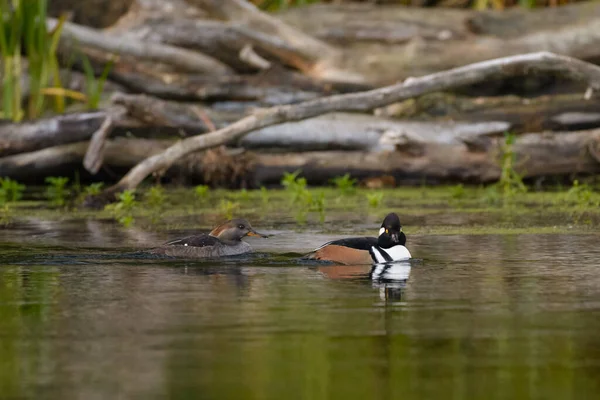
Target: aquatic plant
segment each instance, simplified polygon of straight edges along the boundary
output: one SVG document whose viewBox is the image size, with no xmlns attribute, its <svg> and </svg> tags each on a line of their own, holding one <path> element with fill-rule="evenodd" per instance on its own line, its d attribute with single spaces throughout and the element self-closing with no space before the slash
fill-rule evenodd
<svg viewBox="0 0 600 400">
<path fill-rule="evenodd" d="M 21 199 L 24 191 L 25 191 L 25 185 L 20 184 L 16 181 L 6 177 L 7 178 L 0 178 L 0 204 L 3 204 L 11 202 L 15 202 Z"/>
<path fill-rule="evenodd" d="M 236 202 L 233 202 L 229 200 L 221 200 L 219 204 L 219 211 L 228 219 L 232 219 L 234 216 L 234 211 L 236 211 L 240 208 L 240 204 Z"/>
<path fill-rule="evenodd" d="M 248 191 L 244 188 L 243 188 L 236 192 L 236 196 L 234 196 L 242 201 L 246 201 L 250 200 L 250 195 Z"/>
<path fill-rule="evenodd" d="M 56 206 L 64 206 L 70 194 L 70 190 L 66 187 L 69 181 L 69 177 L 51 177 L 46 177 L 45 181 L 48 185 L 45 192 L 46 193 L 46 197 L 50 202 L 52 204 Z"/>
<path fill-rule="evenodd" d="M 100 194 L 105 183 L 101 182 L 97 182 L 89 185 L 85 187 L 83 193 L 87 196 Z"/>
<path fill-rule="evenodd" d="M 501 159 L 501 174 L 499 182 L 498 181 L 502 193 L 505 199 L 510 198 L 517 194 L 527 192 L 527 188 L 523 182 L 521 176 L 517 173 L 515 168 L 516 164 L 516 154 L 513 147 L 516 140 L 516 135 L 507 132 L 505 135 L 505 140 L 501 148 L 502 152 Z"/>
<path fill-rule="evenodd" d="M 269 191 L 263 186 L 261 186 L 260 191 L 261 199 L 263 203 L 263 204 L 267 204 L 269 201 Z"/>
<path fill-rule="evenodd" d="M 385 195 L 381 192 L 374 192 L 372 193 L 366 193 L 365 197 L 366 196 L 369 206 L 373 208 L 378 208 L 381 203 L 384 196 Z"/>
<path fill-rule="evenodd" d="M 59 22 L 52 31 L 48 31 L 46 22 L 47 0 L 0 0 L 0 53 L 2 57 L 2 94 L 0 106 L 1 111 L 0 117 L 20 122 L 24 117 L 33 118 L 40 116 L 45 108 L 45 90 L 55 88 L 63 89 L 60 80 L 57 50 L 64 19 L 61 18 Z M 29 94 L 27 108 L 23 110 L 23 101 L 22 82 L 26 63 L 29 85 Z M 65 103 L 63 95 L 59 94 L 55 98 L 55 111 L 64 113 Z"/>
<path fill-rule="evenodd" d="M 516 172 L 516 154 L 514 151 L 514 144 L 516 140 L 516 136 L 512 133 L 506 132 L 504 141 L 500 147 L 500 158 L 499 162 L 501 170 L 501 174 L 499 180 L 494 184 L 489 186 L 486 190 L 483 199 L 486 203 L 495 204 L 501 203 L 505 205 L 513 204 L 516 196 L 527 192 L 527 186 L 523 183 L 522 176 Z"/>
<path fill-rule="evenodd" d="M 153 209 L 160 209 L 164 205 L 166 198 L 165 191 L 162 187 L 157 185 L 158 186 L 152 186 L 148 191 L 145 197 L 145 201 L 148 206 Z"/>
<path fill-rule="evenodd" d="M 347 174 L 333 178 L 331 181 L 336 187 L 339 192 L 343 195 L 347 195 L 351 194 L 355 192 L 355 187 L 357 180 L 351 178 L 349 172 Z"/>
<path fill-rule="evenodd" d="M 575 202 L 577 206 L 583 207 L 593 205 L 598 205 L 599 200 L 596 198 L 595 194 L 592 189 L 588 184 L 584 183 L 580 183 L 579 180 L 574 180 L 573 185 L 570 189 L 566 192 L 565 199 L 570 202 Z"/>
<path fill-rule="evenodd" d="M 210 190 L 209 186 L 205 185 L 197 185 L 199 186 L 195 186 L 194 191 L 195 195 L 198 199 L 203 200 L 207 198 Z"/>
<path fill-rule="evenodd" d="M 285 172 L 282 178 L 281 183 L 289 194 L 292 202 L 296 203 L 301 201 L 307 197 L 308 190 L 307 189 L 307 182 L 306 178 L 297 176 L 301 173 L 301 170 L 297 170 L 292 173 Z"/>
<path fill-rule="evenodd" d="M 105 83 L 114 64 L 114 57 L 107 63 L 105 65 L 100 76 L 96 78 L 93 68 L 88 58 L 84 53 L 81 57 L 85 78 L 85 87 L 86 95 L 85 99 L 88 109 L 93 110 L 98 108 L 104 88 Z"/>
<path fill-rule="evenodd" d="M 138 205 L 138 203 L 135 197 L 135 190 L 133 189 L 131 190 L 126 190 L 122 192 L 118 195 L 118 201 L 115 203 L 106 205 L 105 210 L 110 212 L 119 223 L 125 227 L 129 227 L 134 221 L 133 213 L 135 209 Z"/>
<path fill-rule="evenodd" d="M 464 188 L 463 184 L 460 184 L 450 187 L 450 195 L 452 199 L 458 200 L 464 198 L 466 194 L 465 188 Z"/>
</svg>

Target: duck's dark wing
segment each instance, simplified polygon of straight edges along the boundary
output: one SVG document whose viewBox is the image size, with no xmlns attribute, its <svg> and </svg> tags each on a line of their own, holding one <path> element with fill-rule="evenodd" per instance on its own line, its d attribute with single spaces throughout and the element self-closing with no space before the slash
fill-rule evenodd
<svg viewBox="0 0 600 400">
<path fill-rule="evenodd" d="M 201 247 L 212 246 L 223 243 L 217 238 L 206 234 L 200 234 L 187 237 L 170 241 L 164 244 L 165 246 L 172 245 L 176 245 L 196 247 Z"/>
<path fill-rule="evenodd" d="M 317 249 L 315 251 L 331 245 L 347 247 L 358 250 L 362 250 L 369 251 L 371 247 L 377 245 L 377 238 L 373 237 L 356 237 L 354 238 L 348 238 L 331 241 L 326 243 Z"/>
</svg>

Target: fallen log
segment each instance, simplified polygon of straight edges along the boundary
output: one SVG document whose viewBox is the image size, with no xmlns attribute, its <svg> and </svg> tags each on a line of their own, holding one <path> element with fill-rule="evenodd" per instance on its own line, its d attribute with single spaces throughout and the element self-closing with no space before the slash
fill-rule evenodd
<svg viewBox="0 0 600 400">
<path fill-rule="evenodd" d="M 284 22 L 304 32 L 311 32 L 317 37 L 339 43 L 340 30 L 347 32 L 348 37 L 344 40 L 343 56 L 335 59 L 337 69 L 351 71 L 363 77 L 363 81 L 373 84 L 386 84 L 413 76 L 420 76 L 480 61 L 538 51 L 546 51 L 590 61 L 600 59 L 600 6 L 594 3 L 582 2 L 565 6 L 530 10 L 517 9 L 507 12 L 484 12 L 438 9 L 434 12 L 399 6 L 347 5 L 315 5 L 294 8 L 276 15 Z M 398 21 L 402 21 L 401 26 L 413 27 L 414 33 L 409 40 L 394 40 L 393 36 L 398 30 Z M 361 37 L 378 36 L 378 41 L 363 41 Z M 350 33 L 344 30 L 345 25 L 354 28 Z M 393 40 L 384 40 L 386 35 Z"/>
<path fill-rule="evenodd" d="M 12 154 L 27 152 L 60 144 L 75 142 L 89 139 L 100 127 L 107 115 L 107 111 L 95 111 L 82 113 L 67 114 L 51 118 L 22 123 L 8 123 L 0 124 L 0 156 L 6 156 Z"/>
<path fill-rule="evenodd" d="M 402 135 L 423 141 L 444 143 L 459 142 L 465 137 L 481 136 L 501 134 L 509 130 L 510 124 L 500 121 L 493 121 L 476 123 L 466 122 L 438 121 L 401 121 L 377 117 L 368 114 L 348 113 L 331 113 L 321 116 L 296 122 L 285 123 L 253 131 L 238 141 L 236 145 L 248 149 L 277 149 L 281 151 L 356 150 L 373 151 L 385 149 L 390 150 L 389 137 L 394 135 Z"/>
<path fill-rule="evenodd" d="M 159 154 L 149 157 L 135 167 L 116 184 L 94 198 L 102 201 L 114 201 L 115 194 L 125 189 L 136 187 L 151 173 L 168 168 L 179 159 L 191 153 L 217 146 L 237 140 L 254 130 L 289 121 L 297 121 L 336 111 L 367 111 L 393 103 L 436 91 L 440 91 L 484 81 L 493 77 L 522 74 L 528 71 L 541 70 L 559 72 L 568 78 L 585 81 L 592 89 L 600 90 L 600 67 L 568 57 L 542 52 L 488 61 L 418 78 L 402 83 L 366 92 L 332 96 L 293 105 L 289 105 L 260 110 L 220 130 L 180 141 Z"/>
<path fill-rule="evenodd" d="M 501 173 L 502 154 L 506 149 L 505 139 L 501 137 L 485 137 L 485 146 L 475 147 L 460 141 L 430 141 L 423 138 L 406 138 L 396 143 L 395 149 L 390 151 L 328 151 L 278 154 L 250 151 L 245 152 L 220 150 L 191 154 L 179 160 L 168 169 L 163 176 L 191 182 L 203 182 L 209 184 L 243 181 L 251 187 L 279 183 L 284 172 L 291 172 L 300 169 L 310 184 L 327 184 L 331 178 L 348 173 L 360 179 L 385 175 L 394 177 L 397 184 L 448 183 L 485 183 L 499 180 Z M 544 132 L 519 135 L 509 150 L 515 155 L 515 169 L 524 178 L 600 173 L 600 129 L 575 132 Z M 72 171 L 73 167 L 81 164 L 88 146 L 88 142 L 79 142 L 29 153 L 0 158 L 0 170 L 6 176 L 19 180 L 29 179 Z M 173 141 L 123 138 L 115 138 L 106 142 L 104 163 L 112 169 L 128 168 L 144 159 L 150 154 L 159 154 L 171 145 Z"/>
<path fill-rule="evenodd" d="M 342 51 L 303 32 L 266 13 L 261 12 L 252 4 L 243 0 L 186 0 L 191 4 L 196 5 L 218 18 L 244 25 L 250 31 L 260 32 L 268 36 L 277 38 L 283 45 L 270 46 L 269 51 L 277 56 L 287 64 L 295 67 L 307 75 L 323 80 L 337 82 L 344 82 L 365 83 L 365 78 L 349 69 L 341 67 Z M 262 41 L 262 46 L 266 47 L 267 43 L 272 41 Z"/>
<path fill-rule="evenodd" d="M 160 62 L 175 66 L 184 71 L 205 73 L 211 75 L 228 74 L 232 72 L 230 68 L 218 61 L 197 52 L 193 52 L 172 46 L 148 43 L 138 40 L 133 37 L 114 37 L 97 30 L 64 21 L 61 38 L 61 46 L 71 49 L 76 45 L 87 46 L 118 55 L 128 55 L 140 60 L 155 62 Z M 48 17 L 49 31 L 57 25 L 57 20 Z"/>
</svg>

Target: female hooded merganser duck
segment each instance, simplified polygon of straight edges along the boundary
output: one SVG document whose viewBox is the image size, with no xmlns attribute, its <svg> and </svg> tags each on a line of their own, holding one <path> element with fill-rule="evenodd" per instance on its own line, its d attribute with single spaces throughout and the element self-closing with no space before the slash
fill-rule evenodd
<svg viewBox="0 0 600 400">
<path fill-rule="evenodd" d="M 150 250 L 150 253 L 171 256 L 193 258 L 210 258 L 237 255 L 252 252 L 252 247 L 247 243 L 241 240 L 244 236 L 250 236 L 267 237 L 255 231 L 247 220 L 243 219 L 233 219 L 222 224 L 215 228 L 208 234 L 204 234 L 194 235 L 183 238 L 170 241 L 157 248 Z"/>
<path fill-rule="evenodd" d="M 342 239 L 329 242 L 316 249 L 312 252 L 304 257 L 310 259 L 333 261 L 340 264 L 353 265 L 391 262 L 401 260 L 406 260 L 411 258 L 411 254 L 405 246 L 406 242 L 406 237 L 402 230 L 399 218 L 395 213 L 390 213 L 384 219 L 380 229 L 378 238 L 370 237 L 362 237 Z"/>
</svg>

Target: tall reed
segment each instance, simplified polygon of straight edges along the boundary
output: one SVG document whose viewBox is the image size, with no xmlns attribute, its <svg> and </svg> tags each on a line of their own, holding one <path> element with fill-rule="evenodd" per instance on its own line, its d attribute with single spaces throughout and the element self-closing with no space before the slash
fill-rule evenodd
<svg viewBox="0 0 600 400">
<path fill-rule="evenodd" d="M 39 117 L 44 111 L 46 107 L 46 99 L 44 95 L 44 88 L 61 88 L 57 55 L 57 50 L 63 24 L 61 20 L 52 31 L 48 30 L 46 22 L 47 0 L 0 0 L 0 53 L 2 57 L 2 103 L 0 103 L 0 117 L 20 122 L 24 117 L 33 118 Z M 27 104 L 24 110 L 22 85 L 25 60 L 27 60 L 27 77 L 29 81 L 29 93 Z M 54 96 L 54 107 L 56 112 L 63 112 L 65 107 L 65 100 L 63 96 Z"/>
</svg>

